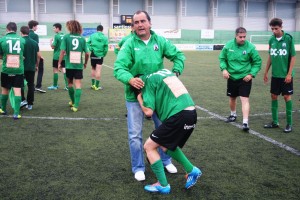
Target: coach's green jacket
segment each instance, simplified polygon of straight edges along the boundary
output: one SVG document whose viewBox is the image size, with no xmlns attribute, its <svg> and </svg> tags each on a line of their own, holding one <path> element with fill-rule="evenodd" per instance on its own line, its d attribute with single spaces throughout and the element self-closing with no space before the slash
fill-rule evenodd
<svg viewBox="0 0 300 200">
<path fill-rule="evenodd" d="M 130 89 L 129 80 L 133 78 L 139 74 L 149 74 L 157 71 L 164 68 L 164 56 L 168 59 L 173 62 L 173 67 L 172 72 L 177 72 L 181 74 L 184 68 L 184 63 L 185 57 L 183 53 L 177 49 L 175 45 L 174 45 L 164 37 L 157 35 L 151 30 L 151 37 L 147 45 L 135 34 L 126 41 L 120 50 L 118 54 L 117 59 L 114 64 L 114 77 L 120 81 L 125 85 L 125 97 L 126 101 L 133 102 L 137 100 L 132 90 Z"/>
<path fill-rule="evenodd" d="M 223 48 L 219 56 L 220 66 L 221 71 L 225 70 L 225 69 L 229 72 L 230 76 L 230 79 L 236 80 L 241 79 L 250 74 L 254 77 L 256 76 L 259 71 L 260 71 L 262 62 L 261 58 L 253 44 L 246 40 L 244 44 L 239 46 L 236 42 L 236 38 L 232 40 L 228 41 Z"/>
</svg>

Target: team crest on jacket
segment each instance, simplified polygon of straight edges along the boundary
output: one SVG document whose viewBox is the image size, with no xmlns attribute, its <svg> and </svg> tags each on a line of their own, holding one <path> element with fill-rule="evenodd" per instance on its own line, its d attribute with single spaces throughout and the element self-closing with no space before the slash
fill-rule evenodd
<svg viewBox="0 0 300 200">
<path fill-rule="evenodd" d="M 243 55 L 246 55 L 247 53 L 245 49 L 243 52 Z"/>
<path fill-rule="evenodd" d="M 154 51 L 158 51 L 159 49 L 158 45 L 156 44 L 155 43 L 153 47 Z"/>
<path fill-rule="evenodd" d="M 286 43 L 284 43 L 283 42 L 282 47 L 286 48 Z"/>
</svg>

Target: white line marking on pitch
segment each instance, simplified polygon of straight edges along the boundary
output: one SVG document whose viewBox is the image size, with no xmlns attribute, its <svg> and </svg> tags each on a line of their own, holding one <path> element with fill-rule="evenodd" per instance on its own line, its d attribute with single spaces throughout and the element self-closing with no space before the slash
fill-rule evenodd
<svg viewBox="0 0 300 200">
<path fill-rule="evenodd" d="M 298 156 L 300 156 L 300 151 L 291 147 L 287 145 L 277 141 L 271 138 L 257 132 L 251 129 L 250 128 L 249 133 L 258 137 L 273 144 L 290 152 Z M 196 106 L 196 108 L 205 112 L 214 117 L 224 121 L 226 118 L 219 115 L 199 106 Z M 230 124 L 235 126 L 241 129 L 242 129 L 242 126 L 240 124 L 233 122 L 230 123 Z"/>
</svg>

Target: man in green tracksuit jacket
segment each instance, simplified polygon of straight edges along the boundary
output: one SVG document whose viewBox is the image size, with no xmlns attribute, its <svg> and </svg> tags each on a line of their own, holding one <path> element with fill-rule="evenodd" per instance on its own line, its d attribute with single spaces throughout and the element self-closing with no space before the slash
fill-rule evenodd
<svg viewBox="0 0 300 200">
<path fill-rule="evenodd" d="M 87 42 L 89 49 L 91 52 L 91 64 L 92 68 L 91 72 L 92 82 L 91 88 L 95 90 L 99 90 L 103 88 L 100 85 L 101 71 L 103 62 L 106 55 L 108 51 L 108 39 L 103 33 L 103 26 L 98 24 L 97 28 L 97 32 L 92 34 L 88 39 Z"/>
<path fill-rule="evenodd" d="M 257 74 L 260 70 L 262 61 L 254 45 L 246 40 L 246 29 L 242 27 L 236 28 L 236 34 L 235 39 L 231 40 L 226 43 L 219 56 L 220 66 L 224 78 L 228 80 L 227 83 L 227 95 L 230 99 L 229 101 L 231 112 L 230 116 L 227 118 L 226 122 L 231 122 L 235 121 L 237 117 L 236 112 L 236 99 L 239 95 L 241 100 L 242 105 L 243 119 L 243 131 L 249 131 L 249 125 L 248 118 L 250 110 L 249 98 L 252 84 L 252 80 Z"/>
<path fill-rule="evenodd" d="M 183 53 L 179 50 L 165 38 L 157 35 L 151 30 L 151 20 L 147 12 L 143 11 L 138 11 L 133 15 L 134 30 L 135 32 L 133 36 L 126 41 L 120 50 L 114 65 L 114 76 L 125 85 L 125 95 L 127 111 L 127 117 L 128 133 L 130 150 L 132 167 L 132 171 L 135 175 L 135 179 L 139 181 L 145 180 L 145 170 L 142 135 L 142 128 L 144 115 L 133 91 L 130 86 L 140 90 L 144 85 L 143 81 L 135 76 L 139 74 L 147 74 L 152 73 L 164 68 L 164 57 L 165 57 L 174 63 L 172 70 L 177 75 L 181 74 L 183 70 L 185 57 Z M 170 173 L 176 173 L 177 170 L 170 160 L 164 153 L 162 157 L 163 164 Z M 161 123 L 155 114 L 152 117 L 157 128 Z"/>
</svg>

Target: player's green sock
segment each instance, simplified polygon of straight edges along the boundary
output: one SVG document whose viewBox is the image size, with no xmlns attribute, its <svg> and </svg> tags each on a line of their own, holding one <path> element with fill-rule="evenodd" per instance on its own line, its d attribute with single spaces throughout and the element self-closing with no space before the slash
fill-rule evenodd
<svg viewBox="0 0 300 200">
<path fill-rule="evenodd" d="M 156 176 L 160 184 L 164 187 L 168 185 L 167 179 L 165 174 L 163 164 L 161 159 L 159 159 L 150 166 L 152 170 Z"/>
<path fill-rule="evenodd" d="M 78 108 L 79 106 L 79 104 L 82 92 L 82 91 L 81 87 L 80 89 L 76 89 L 75 92 L 75 98 L 74 107 Z"/>
<path fill-rule="evenodd" d="M 74 94 L 75 92 L 74 93 L 74 88 L 72 87 L 68 87 L 68 90 L 69 96 L 73 104 L 74 104 L 75 100 Z"/>
<path fill-rule="evenodd" d="M 185 155 L 179 147 L 178 147 L 174 150 L 176 151 L 167 150 L 167 152 L 166 153 L 182 165 L 187 173 L 189 173 L 193 170 L 193 166 L 192 164 Z"/>
<path fill-rule="evenodd" d="M 5 95 L 3 93 L 1 99 L 2 109 L 5 113 L 6 112 L 6 108 L 8 99 L 8 95 Z"/>
<path fill-rule="evenodd" d="M 95 79 L 91 79 L 92 85 L 96 84 L 95 83 Z"/>
<path fill-rule="evenodd" d="M 66 75 L 66 73 L 64 73 L 64 78 L 65 86 L 68 87 L 68 81 Z"/>
<path fill-rule="evenodd" d="M 14 115 L 19 115 L 20 107 L 21 100 L 21 96 L 15 96 L 14 99 Z"/>
<path fill-rule="evenodd" d="M 290 100 L 286 102 L 286 116 L 287 124 L 292 125 L 292 103 L 293 105 L 292 100 Z"/>
<path fill-rule="evenodd" d="M 95 80 L 96 89 L 97 88 L 98 88 L 100 84 L 100 81 L 99 80 Z"/>
<path fill-rule="evenodd" d="M 276 124 L 278 124 L 278 100 L 272 100 L 272 106 L 271 104 L 272 108 L 271 106 L 272 116 L 273 122 Z"/>
<path fill-rule="evenodd" d="M 53 78 L 53 86 L 57 87 L 58 85 L 57 86 L 58 80 L 58 73 L 54 73 Z"/>
</svg>

